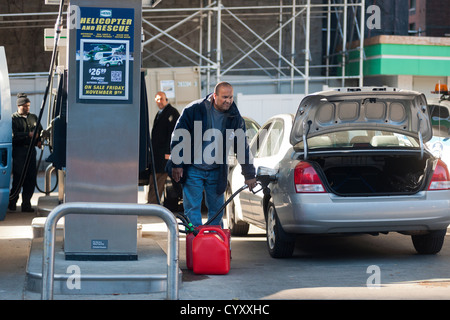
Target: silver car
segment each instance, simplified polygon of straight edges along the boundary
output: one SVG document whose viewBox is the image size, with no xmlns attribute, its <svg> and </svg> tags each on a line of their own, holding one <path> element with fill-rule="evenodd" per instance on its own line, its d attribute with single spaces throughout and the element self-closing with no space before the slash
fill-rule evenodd
<svg viewBox="0 0 450 320">
<path fill-rule="evenodd" d="M 426 148 L 425 143 L 432 138 L 432 128 L 425 96 L 420 93 L 389 88 L 345 88 L 316 93 L 305 97 L 300 104 L 296 116 L 282 115 L 271 118 L 260 130 L 251 143 L 255 158 L 254 163 L 261 177 L 272 180 L 265 192 L 252 193 L 245 189 L 227 206 L 228 225 L 234 235 L 247 233 L 249 223 L 266 229 L 268 250 L 272 257 L 290 257 L 293 253 L 296 237 L 300 234 L 346 234 L 365 233 L 374 234 L 396 232 L 411 236 L 416 251 L 423 254 L 435 254 L 441 250 L 450 220 L 450 179 L 447 166 Z M 238 165 L 230 175 L 229 195 L 243 185 Z"/>
</svg>

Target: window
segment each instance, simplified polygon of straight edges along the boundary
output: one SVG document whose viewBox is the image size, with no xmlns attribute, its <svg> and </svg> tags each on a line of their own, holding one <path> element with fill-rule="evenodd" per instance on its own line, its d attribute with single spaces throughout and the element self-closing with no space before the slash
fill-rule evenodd
<svg viewBox="0 0 450 320">
<path fill-rule="evenodd" d="M 250 120 L 245 120 L 247 135 L 248 141 L 252 141 L 252 140 L 256 134 L 258 132 L 259 128 L 258 124 Z"/>
<path fill-rule="evenodd" d="M 280 145 L 282 141 L 283 131 L 283 124 L 281 120 L 276 120 L 270 130 L 268 135 L 259 152 L 256 157 L 268 157 L 277 154 L 280 148 Z"/>
<path fill-rule="evenodd" d="M 284 129 L 283 122 L 282 120 L 275 120 L 274 122 L 267 125 L 260 130 L 257 135 L 252 142 L 252 151 L 256 158 L 273 156 L 278 153 L 282 141 Z"/>
<path fill-rule="evenodd" d="M 268 123 L 262 128 L 254 138 L 251 143 L 251 150 L 253 155 L 255 156 L 258 154 L 261 147 L 264 141 L 264 140 L 268 133 L 268 131 L 272 123 Z"/>
<path fill-rule="evenodd" d="M 348 131 L 343 131 L 312 137 L 307 140 L 309 150 L 329 148 L 327 149 L 348 148 L 378 148 L 382 147 L 409 148 L 417 148 L 420 144 L 415 138 L 400 134 L 385 131 L 363 130 L 350 130 Z M 303 149 L 303 141 L 296 145 L 296 148 Z"/>
<path fill-rule="evenodd" d="M 450 137 L 450 117 L 449 110 L 446 106 L 434 105 L 428 105 L 428 109 L 430 114 L 434 136 L 445 137 Z"/>
</svg>

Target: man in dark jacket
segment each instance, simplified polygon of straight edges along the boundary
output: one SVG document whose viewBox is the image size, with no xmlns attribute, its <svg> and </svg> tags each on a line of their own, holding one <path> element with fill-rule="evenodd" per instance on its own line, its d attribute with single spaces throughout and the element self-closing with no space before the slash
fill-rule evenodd
<svg viewBox="0 0 450 320">
<path fill-rule="evenodd" d="M 30 101 L 25 93 L 19 93 L 17 101 L 18 111 L 12 115 L 12 129 L 13 137 L 12 141 L 13 181 L 8 208 L 13 211 L 16 210 L 16 205 L 20 192 L 20 179 L 25 169 L 26 173 L 22 187 L 22 212 L 34 212 L 30 202 L 34 192 L 36 181 L 37 170 L 36 165 L 36 151 L 35 146 L 41 147 L 40 134 L 42 128 L 38 121 L 38 117 L 34 114 L 30 113 Z M 28 167 L 25 167 L 27 152 L 30 147 L 35 130 L 38 130 L 36 142 L 31 148 L 31 157 Z"/>
<path fill-rule="evenodd" d="M 151 134 L 153 155 L 155 167 L 157 186 L 159 198 L 161 198 L 168 173 L 165 171 L 165 167 L 170 154 L 170 146 L 171 136 L 177 121 L 180 115 L 177 109 L 170 105 L 164 92 L 158 92 L 155 96 L 155 101 L 159 109 L 157 114 L 154 120 Z M 157 204 L 157 199 L 152 176 L 150 176 L 149 182 L 148 203 Z"/>
<path fill-rule="evenodd" d="M 252 163 L 252 157 L 245 134 L 245 123 L 233 101 L 233 88 L 228 82 L 221 82 L 216 85 L 214 92 L 204 99 L 193 102 L 184 109 L 176 125 L 171 144 L 171 159 L 173 163 L 172 176 L 175 181 L 183 181 L 183 204 L 185 213 L 189 218 L 194 226 L 202 225 L 201 214 L 201 206 L 204 190 L 206 197 L 205 202 L 208 209 L 208 219 L 212 218 L 224 203 L 224 194 L 227 184 L 228 167 L 227 162 L 228 149 L 233 146 L 237 152 L 237 158 L 241 165 L 246 184 L 252 189 L 256 186 L 255 169 Z M 222 225 L 223 210 L 211 223 L 211 225 Z"/>
</svg>

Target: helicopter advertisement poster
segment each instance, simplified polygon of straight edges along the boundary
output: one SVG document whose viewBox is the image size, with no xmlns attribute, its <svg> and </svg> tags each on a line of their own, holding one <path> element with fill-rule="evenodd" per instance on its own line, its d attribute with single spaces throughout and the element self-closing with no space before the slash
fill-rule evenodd
<svg viewBox="0 0 450 320">
<path fill-rule="evenodd" d="M 134 9 L 123 9 L 80 8 L 80 18 L 77 33 L 77 49 L 78 81 L 79 85 L 78 100 L 86 99 L 91 100 L 118 100 L 131 103 L 131 92 L 132 88 L 130 70 L 132 70 L 133 56 L 132 50 L 133 46 L 134 24 Z"/>
</svg>

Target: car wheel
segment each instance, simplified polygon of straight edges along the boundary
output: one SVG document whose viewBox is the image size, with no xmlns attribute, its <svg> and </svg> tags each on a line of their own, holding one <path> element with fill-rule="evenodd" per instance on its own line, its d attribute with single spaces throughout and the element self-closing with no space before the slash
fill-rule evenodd
<svg viewBox="0 0 450 320">
<path fill-rule="evenodd" d="M 227 224 L 230 231 L 231 235 L 238 236 L 244 236 L 248 234 L 249 228 L 249 224 L 245 222 L 242 221 L 236 222 L 235 215 L 235 207 L 234 200 L 233 200 L 226 206 L 225 210 L 227 219 Z M 232 194 L 231 192 L 228 188 L 226 191 L 226 199 L 229 199 Z"/>
<path fill-rule="evenodd" d="M 279 220 L 273 203 L 269 203 L 267 207 L 266 232 L 268 250 L 270 255 L 274 258 L 287 258 L 292 256 L 295 246 L 295 236 L 287 233 L 283 230 Z"/>
<path fill-rule="evenodd" d="M 427 234 L 423 235 L 412 235 L 412 241 L 414 246 L 416 250 L 419 254 L 435 254 L 439 252 L 442 248 L 446 233 L 446 229 L 442 230 L 434 230 Z"/>
</svg>

